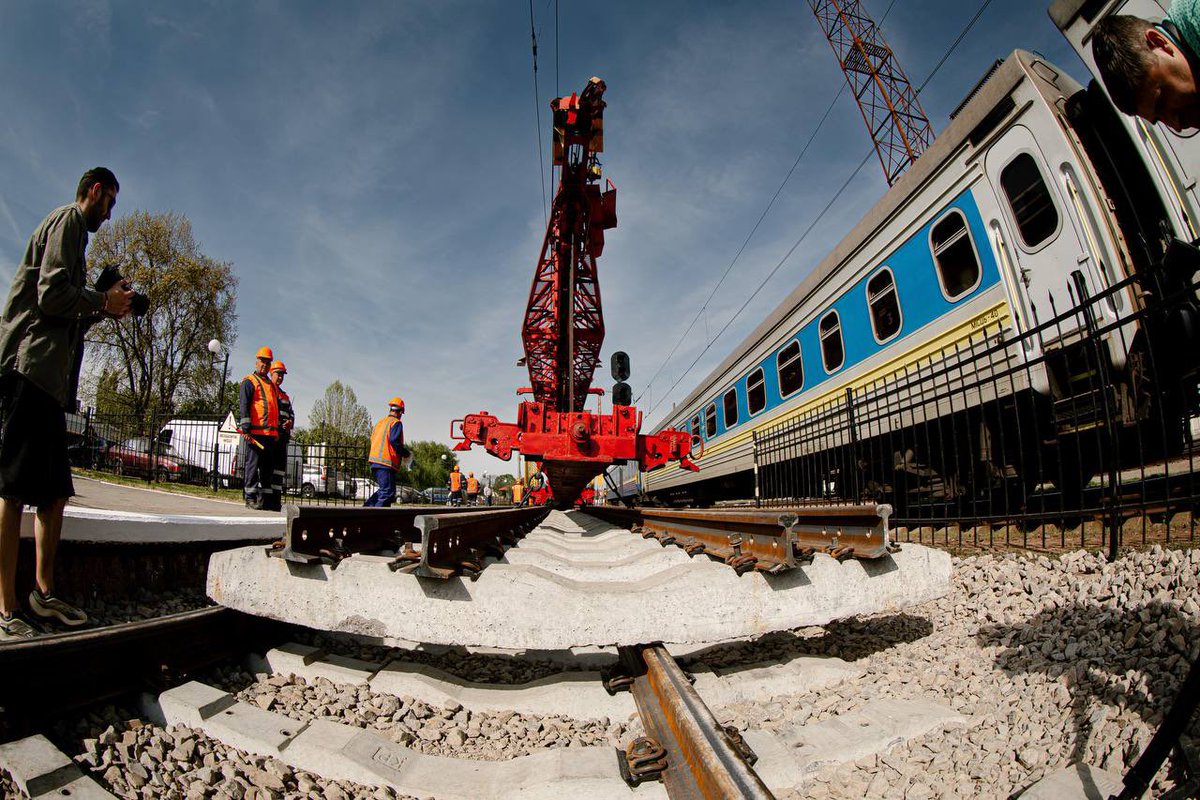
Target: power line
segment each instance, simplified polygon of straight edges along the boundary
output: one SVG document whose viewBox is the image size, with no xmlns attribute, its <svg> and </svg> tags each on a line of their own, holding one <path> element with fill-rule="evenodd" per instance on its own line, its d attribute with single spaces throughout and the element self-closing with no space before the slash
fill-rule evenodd
<svg viewBox="0 0 1200 800">
<path fill-rule="evenodd" d="M 534 18 L 533 0 L 529 0 L 530 21 L 531 29 L 532 64 L 535 110 L 538 146 L 537 155 L 539 173 L 541 180 L 541 197 L 543 202 L 544 216 L 544 224 L 548 226 L 548 211 L 541 123 L 540 118 L 540 93 L 538 87 L 537 48 L 537 37 Z"/>
<path fill-rule="evenodd" d="M 785 263 L 842 194 L 869 159 L 874 151 L 872 148 L 824 207 L 782 258 L 712 340 L 708 342 L 697 357 L 679 377 L 668 391 L 646 413 L 647 418 L 667 398 L 696 365 L 712 346 L 731 325 Z M 979 8 L 917 89 L 917 95 L 921 93 L 965 38 L 993 0 L 983 0 Z"/>
<path fill-rule="evenodd" d="M 849 85 L 843 82 L 789 170 L 733 258 L 691 322 L 646 385 L 646 389 L 638 395 L 634 402 L 638 402 L 673 357 L 692 329 L 704 313 L 735 265 L 787 184 L 825 123 L 834 107 Z M 896 0 L 891 0 L 879 23 L 880 28 L 895 4 Z M 706 342 L 708 337 L 706 330 Z"/>
</svg>

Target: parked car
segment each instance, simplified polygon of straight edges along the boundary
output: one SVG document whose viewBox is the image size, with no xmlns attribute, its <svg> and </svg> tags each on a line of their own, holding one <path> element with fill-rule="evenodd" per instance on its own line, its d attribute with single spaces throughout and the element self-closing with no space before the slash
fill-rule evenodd
<svg viewBox="0 0 1200 800">
<path fill-rule="evenodd" d="M 93 435 L 85 437 L 80 437 L 67 447 L 69 461 L 72 466 L 88 469 L 100 469 L 107 465 L 106 456 L 107 450 L 114 443 L 98 435 Z"/>
<path fill-rule="evenodd" d="M 354 479 L 346 477 L 339 470 L 325 466 L 313 464 L 300 464 L 295 479 L 296 483 L 288 485 L 290 490 L 299 493 L 302 497 L 310 499 L 319 496 L 326 496 L 351 498 L 355 496 Z"/>
<path fill-rule="evenodd" d="M 422 502 L 422 494 L 413 487 L 405 485 L 399 485 L 396 487 L 397 493 L 396 503 L 417 503 Z"/>
<path fill-rule="evenodd" d="M 146 437 L 135 437 L 116 444 L 112 444 L 105 450 L 104 463 L 117 475 L 134 475 L 153 478 L 161 482 L 184 482 L 200 484 L 206 483 L 208 473 L 204 468 L 190 463 L 178 456 L 170 445 L 160 442 L 155 443 L 154 451 L 151 455 L 151 441 Z"/>
<path fill-rule="evenodd" d="M 430 487 L 420 492 L 421 502 L 429 504 L 435 504 L 442 505 L 447 503 L 449 499 L 449 490 L 443 487 Z"/>
</svg>

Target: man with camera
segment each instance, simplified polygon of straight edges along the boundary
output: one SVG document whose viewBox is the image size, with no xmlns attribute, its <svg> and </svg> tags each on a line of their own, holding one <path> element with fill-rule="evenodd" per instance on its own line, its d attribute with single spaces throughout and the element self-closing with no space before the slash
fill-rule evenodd
<svg viewBox="0 0 1200 800">
<path fill-rule="evenodd" d="M 120 188 L 114 173 L 99 166 L 86 172 L 78 184 L 75 202 L 52 211 L 35 229 L 13 280 L 0 322 L 0 639 L 24 639 L 38 635 L 39 627 L 21 614 L 16 592 L 16 573 L 21 516 L 25 505 L 35 506 L 36 575 L 28 606 L 34 618 L 74 627 L 87 623 L 87 613 L 54 595 L 54 563 L 67 499 L 75 494 L 67 454 L 66 410 L 75 410 L 85 331 L 102 318 L 122 319 L 131 311 L 134 293 L 122 278 L 103 291 L 87 287 L 85 254 L 89 233 L 95 233 L 110 216 Z"/>
</svg>

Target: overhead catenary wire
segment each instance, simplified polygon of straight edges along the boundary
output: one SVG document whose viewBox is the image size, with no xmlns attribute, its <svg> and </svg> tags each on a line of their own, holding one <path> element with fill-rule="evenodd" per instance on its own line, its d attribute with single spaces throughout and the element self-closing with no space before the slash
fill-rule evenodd
<svg viewBox="0 0 1200 800">
<path fill-rule="evenodd" d="M 676 342 L 669 353 L 634 402 L 637 403 L 669 363 L 697 322 L 707 310 L 711 302 L 725 281 L 795 172 L 836 105 L 846 91 L 848 83 L 842 82 L 838 91 L 828 106 L 783 179 L 729 264 L 693 319 Z M 891 0 L 880 21 L 880 25 L 885 21 L 897 0 Z M 706 342 L 710 339 L 706 331 Z"/>
<path fill-rule="evenodd" d="M 538 168 L 541 181 L 541 193 L 544 215 L 544 224 L 548 225 L 548 210 L 542 135 L 542 126 L 540 120 L 540 94 L 538 86 L 538 64 L 537 60 L 538 52 L 534 15 L 533 0 L 529 0 L 533 79 L 535 112 L 538 148 L 537 153 Z"/>
<path fill-rule="evenodd" d="M 875 151 L 872 147 L 809 225 L 741 306 L 711 340 L 707 342 L 695 359 L 679 376 L 668 391 L 662 394 L 659 400 L 644 414 L 648 417 L 666 400 L 703 357 L 720 338 L 786 262 L 845 191 Z M 990 5 L 993 0 L 983 0 L 981 5 L 916 90 L 918 95 L 923 91 L 944 65 L 969 33 Z"/>
</svg>

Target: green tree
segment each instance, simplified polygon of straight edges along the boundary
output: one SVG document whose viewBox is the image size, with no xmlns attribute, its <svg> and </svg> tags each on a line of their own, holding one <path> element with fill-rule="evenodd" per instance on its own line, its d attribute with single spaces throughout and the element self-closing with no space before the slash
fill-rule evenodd
<svg viewBox="0 0 1200 800">
<path fill-rule="evenodd" d="M 217 260 L 201 252 L 187 217 L 173 212 L 155 214 L 136 210 L 93 235 L 88 250 L 89 262 L 98 267 L 113 265 L 140 292 L 150 297 L 150 310 L 145 316 L 98 323 L 87 336 L 95 343 L 86 349 L 93 369 L 101 375 L 97 383 L 97 407 L 143 416 L 150 413 L 160 416 L 171 415 L 185 395 L 202 396 L 195 385 L 195 377 L 203 372 L 205 395 L 212 400 L 219 377 L 212 375 L 206 343 L 214 337 L 231 344 L 236 338 L 236 278 L 230 263 Z"/>
<path fill-rule="evenodd" d="M 223 416 L 227 413 L 232 411 L 236 420 L 238 413 L 240 382 L 227 381 L 216 409 L 213 406 L 214 398 L 210 396 L 206 398 L 198 394 L 190 394 L 178 404 L 175 412 L 178 417 L 203 416 L 218 413 Z"/>
<path fill-rule="evenodd" d="M 458 463 L 455 453 L 447 445 L 432 441 L 416 441 L 405 444 L 413 452 L 413 460 L 410 472 L 411 484 L 417 488 L 440 487 L 445 486 L 452 468 Z"/>
<path fill-rule="evenodd" d="M 359 401 L 353 389 L 336 379 L 326 389 L 324 395 L 315 402 L 309 416 L 310 425 L 305 432 L 305 440 L 312 442 L 334 442 L 342 444 L 369 444 L 372 420 L 367 410 Z"/>
</svg>

